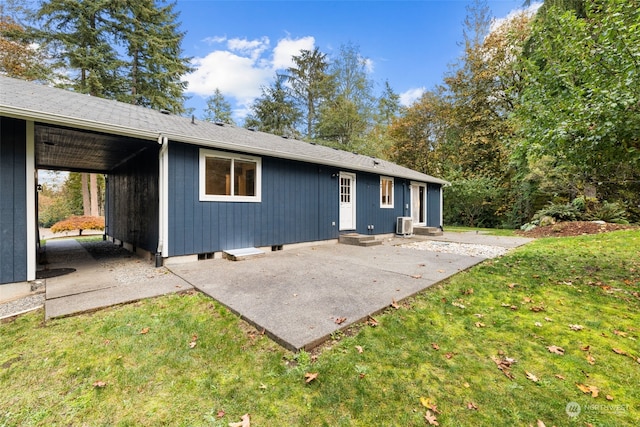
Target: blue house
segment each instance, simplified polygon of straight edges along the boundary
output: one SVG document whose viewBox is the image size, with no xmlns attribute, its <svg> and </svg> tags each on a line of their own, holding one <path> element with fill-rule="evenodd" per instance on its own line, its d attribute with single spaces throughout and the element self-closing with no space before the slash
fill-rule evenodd
<svg viewBox="0 0 640 427">
<path fill-rule="evenodd" d="M 199 259 L 212 257 L 224 250 L 253 247 L 275 249 L 296 243 L 335 240 L 344 232 L 375 235 L 395 233 L 399 217 L 412 218 L 413 226 L 442 226 L 442 189 L 446 181 L 408 169 L 387 161 L 225 124 L 210 123 L 0 76 L 0 289 L 7 284 L 22 284 L 35 279 L 37 258 L 37 169 L 103 173 L 107 180 L 105 235 L 115 242 L 163 261 L 179 257 Z"/>
</svg>

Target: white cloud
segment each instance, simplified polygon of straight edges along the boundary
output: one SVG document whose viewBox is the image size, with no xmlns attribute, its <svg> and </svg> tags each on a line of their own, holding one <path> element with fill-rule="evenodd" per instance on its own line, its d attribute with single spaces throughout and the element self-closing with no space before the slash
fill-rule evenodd
<svg viewBox="0 0 640 427">
<path fill-rule="evenodd" d="M 213 37 L 208 37 L 202 40 L 204 42 L 210 45 L 215 44 L 223 43 L 227 40 L 226 36 L 215 36 Z"/>
<path fill-rule="evenodd" d="M 313 50 L 315 42 L 314 37 L 309 36 L 297 39 L 286 38 L 279 40 L 277 45 L 273 50 L 273 58 L 272 65 L 274 70 L 281 69 L 285 69 L 293 65 L 292 56 L 300 55 L 299 54 L 301 50 Z"/>
<path fill-rule="evenodd" d="M 400 101 L 401 105 L 405 106 L 409 106 L 422 96 L 425 92 L 425 87 L 420 87 L 418 88 L 412 88 L 400 94 Z"/>
<path fill-rule="evenodd" d="M 495 29 L 499 28 L 506 22 L 510 21 L 515 17 L 523 13 L 533 16 L 537 13 L 538 9 L 542 6 L 543 2 L 535 2 L 526 8 L 520 8 L 512 10 L 506 17 L 502 18 L 497 18 L 493 20 L 490 26 L 490 31 L 494 31 Z"/>
<path fill-rule="evenodd" d="M 188 92 L 205 98 L 213 94 L 217 87 L 224 96 L 235 100 L 236 108 L 236 115 L 241 118 L 245 117 L 251 104 L 261 93 L 261 86 L 269 86 L 277 70 L 285 69 L 293 64 L 291 59 L 292 55 L 298 55 L 301 49 L 312 50 L 314 46 L 315 40 L 311 35 L 297 39 L 283 38 L 272 49 L 268 36 L 253 40 L 235 38 L 231 39 L 224 37 L 213 37 L 203 40 L 208 43 L 226 43 L 225 49 L 213 50 L 205 56 L 193 58 L 191 65 L 195 68 L 194 72 L 185 77 L 188 83 Z"/>
</svg>

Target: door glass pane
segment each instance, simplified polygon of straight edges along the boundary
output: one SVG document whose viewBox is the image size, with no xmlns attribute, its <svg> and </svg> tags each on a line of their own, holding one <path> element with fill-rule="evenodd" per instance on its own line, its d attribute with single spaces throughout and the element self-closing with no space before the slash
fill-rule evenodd
<svg viewBox="0 0 640 427">
<path fill-rule="evenodd" d="M 344 203 L 350 203 L 351 201 L 351 196 L 350 192 L 351 188 L 351 179 L 342 177 L 340 183 L 341 181 L 341 202 Z"/>
<path fill-rule="evenodd" d="M 227 159 L 212 157 L 206 157 L 205 192 L 208 195 L 231 195 L 231 183 L 230 179 L 231 175 L 231 160 Z"/>
</svg>

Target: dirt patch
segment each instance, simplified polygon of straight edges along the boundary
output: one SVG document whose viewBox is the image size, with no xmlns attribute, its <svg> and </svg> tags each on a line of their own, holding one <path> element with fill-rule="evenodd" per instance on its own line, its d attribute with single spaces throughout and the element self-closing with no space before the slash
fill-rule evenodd
<svg viewBox="0 0 640 427">
<path fill-rule="evenodd" d="M 620 230 L 633 229 L 638 229 L 638 226 L 618 224 L 608 223 L 601 223 L 586 221 L 575 221 L 573 222 L 562 222 L 547 226 L 542 227 L 538 227 L 526 232 L 518 232 L 517 234 L 522 236 L 531 238 L 552 237 L 563 237 L 602 233 Z"/>
</svg>

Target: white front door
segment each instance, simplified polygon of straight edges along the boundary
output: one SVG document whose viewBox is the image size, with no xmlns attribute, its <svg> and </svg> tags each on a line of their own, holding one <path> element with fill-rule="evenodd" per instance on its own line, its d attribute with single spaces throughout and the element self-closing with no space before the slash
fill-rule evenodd
<svg viewBox="0 0 640 427">
<path fill-rule="evenodd" d="M 355 174 L 343 172 L 339 173 L 339 193 L 340 195 L 339 230 L 354 230 L 356 227 L 356 196 L 355 192 L 356 188 L 356 178 Z"/>
<path fill-rule="evenodd" d="M 418 183 L 411 183 L 411 213 L 412 221 L 414 225 L 426 225 L 426 185 Z"/>
</svg>

